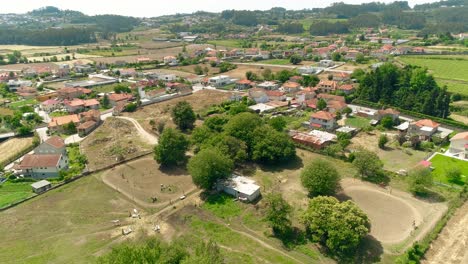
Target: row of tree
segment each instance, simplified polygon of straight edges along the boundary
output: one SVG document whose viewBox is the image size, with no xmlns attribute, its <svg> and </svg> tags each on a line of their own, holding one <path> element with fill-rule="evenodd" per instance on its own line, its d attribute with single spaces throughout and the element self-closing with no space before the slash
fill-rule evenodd
<svg viewBox="0 0 468 264">
<path fill-rule="evenodd" d="M 72 27 L 68 28 L 62 28 L 58 29 L 52 28 L 41 30 L 31 30 L 21 29 L 1 28 L 0 31 L 0 44 L 12 44 L 35 45 L 41 46 L 52 45 L 74 45 L 93 42 L 96 42 L 95 29 L 89 28 L 83 28 Z"/>
</svg>

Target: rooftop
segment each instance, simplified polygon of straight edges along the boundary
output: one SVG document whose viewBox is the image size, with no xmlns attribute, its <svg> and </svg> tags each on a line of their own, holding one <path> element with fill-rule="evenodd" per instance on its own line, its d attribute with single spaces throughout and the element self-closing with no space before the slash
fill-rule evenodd
<svg viewBox="0 0 468 264">
<path fill-rule="evenodd" d="M 50 154 L 42 155 L 30 154 L 26 154 L 20 164 L 20 168 L 23 169 L 35 168 L 42 167 L 56 167 L 62 155 L 58 154 Z"/>
<path fill-rule="evenodd" d="M 256 185 L 254 180 L 241 176 L 236 175 L 232 175 L 234 176 L 230 178 L 225 181 L 223 185 L 226 187 L 231 188 L 239 192 L 250 196 L 260 189 L 260 186 Z"/>
<path fill-rule="evenodd" d="M 37 189 L 47 186 L 51 184 L 49 181 L 45 180 L 41 180 L 41 181 L 36 182 L 32 184 L 31 185 L 32 188 Z"/>
</svg>

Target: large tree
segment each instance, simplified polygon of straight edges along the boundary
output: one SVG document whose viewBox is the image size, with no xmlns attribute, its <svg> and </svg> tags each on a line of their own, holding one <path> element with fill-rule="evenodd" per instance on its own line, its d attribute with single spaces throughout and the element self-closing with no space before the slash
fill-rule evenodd
<svg viewBox="0 0 468 264">
<path fill-rule="evenodd" d="M 176 104 L 172 110 L 172 117 L 174 122 L 178 127 L 182 131 L 186 130 L 191 129 L 193 128 L 196 117 L 191 105 L 187 102 L 185 101 L 181 101 Z"/>
<path fill-rule="evenodd" d="M 294 144 L 287 134 L 277 131 L 268 125 L 264 125 L 257 128 L 254 132 L 253 145 L 251 155 L 252 153 L 252 159 L 257 162 L 273 164 L 273 163 L 291 160 L 296 155 L 295 148 Z"/>
<path fill-rule="evenodd" d="M 291 219 L 292 207 L 284 199 L 280 193 L 271 193 L 266 196 L 266 205 L 267 205 L 265 214 L 265 218 L 269 223 L 275 234 L 279 235 L 283 235 L 290 231 L 291 227 Z"/>
<path fill-rule="evenodd" d="M 194 184 L 200 188 L 207 190 L 212 188 L 215 184 L 217 180 L 221 179 L 225 179 L 231 175 L 233 168 L 233 161 L 228 157 L 215 148 L 208 148 L 202 150 L 189 160 L 188 169 L 192 177 Z"/>
<path fill-rule="evenodd" d="M 409 172 L 408 178 L 410 179 L 410 190 L 413 194 L 421 196 L 427 195 L 429 192 L 429 187 L 432 186 L 433 182 L 433 178 L 432 174 L 430 170 L 426 168 L 417 168 Z"/>
<path fill-rule="evenodd" d="M 250 149 L 252 145 L 254 130 L 262 124 L 261 118 L 256 114 L 245 112 L 246 113 L 241 113 L 234 116 L 228 121 L 224 128 L 224 129 L 227 134 L 239 139 L 245 142 Z"/>
<path fill-rule="evenodd" d="M 154 159 L 163 166 L 168 166 L 175 165 L 184 161 L 185 159 L 185 153 L 188 149 L 189 143 L 188 139 L 180 132 L 172 128 L 166 128 L 161 135 L 159 140 L 159 144 L 155 146 L 154 153 Z"/>
<path fill-rule="evenodd" d="M 332 253 L 342 257 L 348 257 L 353 255 L 363 238 L 369 233 L 370 227 L 370 222 L 366 214 L 351 201 L 341 203 L 334 197 L 319 196 L 310 200 L 308 208 L 302 215 L 302 220 L 313 240 L 321 243 L 327 247 Z"/>
<path fill-rule="evenodd" d="M 306 166 L 301 173 L 301 180 L 302 184 L 308 191 L 310 196 L 325 195 L 333 195 L 338 187 L 339 183 L 340 176 L 338 172 L 334 166 L 329 162 L 320 159 L 316 159 Z"/>
<path fill-rule="evenodd" d="M 367 179 L 381 175 L 383 168 L 383 163 L 377 155 L 373 152 L 363 149 L 353 153 L 354 155 L 353 165 L 356 167 L 360 176 Z"/>
</svg>

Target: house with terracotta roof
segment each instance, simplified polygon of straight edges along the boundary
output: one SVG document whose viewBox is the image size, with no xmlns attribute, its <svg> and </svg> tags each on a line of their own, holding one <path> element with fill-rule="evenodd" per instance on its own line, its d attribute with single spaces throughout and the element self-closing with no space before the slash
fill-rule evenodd
<svg viewBox="0 0 468 264">
<path fill-rule="evenodd" d="M 335 100 L 331 100 L 327 102 L 327 108 L 328 112 L 333 113 L 340 112 L 344 110 L 348 105 L 344 102 Z"/>
<path fill-rule="evenodd" d="M 343 92 L 343 93 L 348 95 L 354 93 L 356 89 L 355 88 L 353 84 L 342 84 L 344 85 L 340 85 L 338 88 L 339 91 Z"/>
<path fill-rule="evenodd" d="M 449 153 L 452 155 L 457 156 L 460 158 L 464 159 L 468 159 L 468 132 L 463 132 L 457 134 L 450 139 L 450 144 Z"/>
<path fill-rule="evenodd" d="M 99 110 L 98 110 L 93 109 L 86 112 L 80 113 L 79 115 L 80 119 L 80 123 L 77 127 L 77 131 L 79 135 L 83 137 L 84 136 L 88 135 L 90 133 L 101 124 L 101 114 Z"/>
<path fill-rule="evenodd" d="M 423 120 L 416 121 L 409 124 L 408 130 L 407 134 L 410 136 L 417 135 L 422 140 L 427 140 L 431 138 L 438 130 L 440 124 L 429 119 L 421 119 Z"/>
<path fill-rule="evenodd" d="M 79 117 L 77 114 L 73 114 L 73 115 L 62 116 L 58 117 L 53 117 L 51 121 L 49 122 L 48 127 L 49 131 L 55 132 L 59 131 L 58 132 L 62 131 L 64 125 L 66 125 L 70 123 L 75 123 L 73 124 L 78 125 L 80 121 Z"/>
<path fill-rule="evenodd" d="M 317 89 L 322 93 L 331 93 L 335 92 L 338 87 L 338 83 L 335 81 L 325 80 L 321 80 L 317 85 Z"/>
<path fill-rule="evenodd" d="M 62 107 L 61 101 L 60 103 L 58 100 L 52 99 L 48 99 L 40 104 L 40 106 L 41 110 L 42 110 L 49 113 L 59 109 Z"/>
<path fill-rule="evenodd" d="M 320 112 L 313 113 L 310 118 L 310 126 L 314 128 L 321 128 L 327 130 L 333 130 L 337 125 L 336 120 L 336 116 L 333 114 L 329 112 L 325 111 L 318 111 Z"/>
<path fill-rule="evenodd" d="M 299 83 L 290 81 L 288 81 L 284 83 L 281 88 L 284 92 L 291 93 L 299 91 L 301 89 L 301 85 Z"/>
<path fill-rule="evenodd" d="M 64 105 L 68 112 L 71 113 L 75 113 L 86 110 L 93 109 L 99 109 L 100 105 L 99 101 L 95 99 L 89 99 L 85 100 L 74 98 L 76 99 L 74 99 L 70 101 L 66 100 L 64 101 Z"/>
<path fill-rule="evenodd" d="M 317 130 L 313 130 L 308 133 L 301 132 L 297 131 L 291 131 L 290 134 L 291 137 L 294 142 L 318 149 L 322 149 L 334 142 L 336 141 L 337 137 L 336 135 L 323 131 Z"/>
<path fill-rule="evenodd" d="M 337 82 L 346 82 L 350 80 L 350 74 L 346 72 L 336 72 L 332 74 L 333 76 L 333 80 Z"/>
<path fill-rule="evenodd" d="M 308 88 L 306 88 L 296 93 L 295 98 L 296 98 L 296 102 L 300 104 L 302 104 L 306 101 L 315 98 L 316 94 L 310 87 Z"/>
<path fill-rule="evenodd" d="M 75 98 L 77 98 L 83 95 L 87 95 L 92 93 L 92 90 L 84 88 L 78 87 L 66 87 L 57 91 L 58 93 L 58 98 L 62 100 L 71 100 Z"/>
<path fill-rule="evenodd" d="M 252 88 L 254 85 L 255 87 L 255 82 L 249 81 L 251 80 L 243 79 L 242 80 L 236 81 L 236 89 L 240 90 L 244 90 Z"/>
<path fill-rule="evenodd" d="M 346 60 L 350 60 L 355 61 L 356 59 L 359 54 L 363 54 L 360 51 L 356 50 L 348 50 L 345 55 L 344 57 Z"/>
<path fill-rule="evenodd" d="M 379 121 L 384 117 L 388 116 L 392 118 L 393 122 L 394 121 L 398 120 L 400 113 L 400 112 L 392 108 L 388 108 L 386 109 L 378 110 L 374 115 L 373 119 L 375 119 Z"/>
<path fill-rule="evenodd" d="M 123 93 L 119 94 L 115 93 L 108 95 L 109 101 L 112 107 L 113 107 L 119 102 L 127 102 L 133 99 L 133 97 L 131 94 Z"/>
<path fill-rule="evenodd" d="M 277 91 L 279 90 L 273 91 L 267 90 L 266 93 L 270 101 L 284 101 L 286 100 L 286 96 L 285 92 Z"/>
<path fill-rule="evenodd" d="M 58 154 L 65 155 L 67 154 L 66 150 L 66 146 L 64 141 L 61 137 L 57 136 L 52 136 L 34 149 L 34 154 L 38 155 L 49 154 Z"/>
<path fill-rule="evenodd" d="M 60 171 L 68 169 L 68 156 L 61 154 L 27 154 L 20 163 L 19 167 L 25 177 L 30 177 L 35 179 L 39 179 L 54 178 L 58 177 Z"/>
</svg>

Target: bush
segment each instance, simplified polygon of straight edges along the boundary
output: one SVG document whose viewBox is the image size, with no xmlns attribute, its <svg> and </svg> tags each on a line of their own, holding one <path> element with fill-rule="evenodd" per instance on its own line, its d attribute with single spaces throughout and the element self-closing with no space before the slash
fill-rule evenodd
<svg viewBox="0 0 468 264">
<path fill-rule="evenodd" d="M 461 169 L 458 167 L 453 167 L 445 170 L 447 179 L 451 182 L 452 182 L 456 183 L 461 181 Z"/>
<path fill-rule="evenodd" d="M 381 134 L 383 135 L 380 135 L 378 143 L 378 145 L 380 149 L 384 149 L 386 144 L 388 143 L 388 138 L 385 134 Z"/>
<path fill-rule="evenodd" d="M 434 147 L 434 143 L 433 143 L 429 141 L 423 141 L 422 143 L 421 141 L 420 148 L 425 151 L 429 151 L 433 149 Z"/>
<path fill-rule="evenodd" d="M 407 141 L 405 142 L 401 145 L 401 146 L 405 148 L 411 148 L 412 146 L 411 142 Z"/>
</svg>

